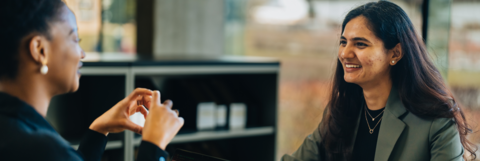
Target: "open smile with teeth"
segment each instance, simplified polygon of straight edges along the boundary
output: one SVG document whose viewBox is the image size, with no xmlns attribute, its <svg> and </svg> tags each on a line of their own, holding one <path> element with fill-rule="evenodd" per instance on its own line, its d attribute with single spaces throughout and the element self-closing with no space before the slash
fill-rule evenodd
<svg viewBox="0 0 480 161">
<path fill-rule="evenodd" d="M 359 65 L 346 65 L 347 68 L 360 68 L 363 66 Z"/>
</svg>

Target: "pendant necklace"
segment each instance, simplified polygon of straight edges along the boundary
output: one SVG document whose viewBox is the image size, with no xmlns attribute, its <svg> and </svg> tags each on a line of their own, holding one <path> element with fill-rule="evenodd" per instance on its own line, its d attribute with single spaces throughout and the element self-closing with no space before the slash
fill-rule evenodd
<svg viewBox="0 0 480 161">
<path fill-rule="evenodd" d="M 380 117 L 380 118 L 377 123 L 373 128 L 370 127 L 367 117 L 367 110 L 368 110 L 365 105 L 365 118 L 369 129 L 369 133 L 372 134 L 373 134 L 374 130 L 379 124 L 381 121 L 383 117 L 384 116 Z M 382 111 L 378 116 L 374 118 L 372 116 L 372 121 L 376 118 L 382 113 L 385 111 Z"/>
</svg>

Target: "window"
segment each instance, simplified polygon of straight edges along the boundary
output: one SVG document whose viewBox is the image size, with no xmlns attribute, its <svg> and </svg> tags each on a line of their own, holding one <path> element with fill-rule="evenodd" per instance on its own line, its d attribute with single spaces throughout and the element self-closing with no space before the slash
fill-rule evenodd
<svg viewBox="0 0 480 161">
<path fill-rule="evenodd" d="M 79 31 L 79 35 L 82 40 L 80 44 L 83 49 L 88 53 L 92 53 L 101 52 L 107 54 L 115 53 L 130 54 L 136 53 L 136 34 L 135 11 L 135 0 L 100 0 L 102 1 L 94 0 L 66 0 L 67 6 L 76 14 Z"/>
<path fill-rule="evenodd" d="M 467 118 L 472 126 L 476 127 L 476 122 L 478 122 L 478 118 L 480 106 L 480 17 L 477 15 L 480 15 L 480 1 L 457 0 L 452 2 L 451 9 L 451 18 L 449 46 L 449 59 L 448 82 L 454 93 L 458 102 L 465 107 Z M 476 143 L 480 142 L 478 133 L 474 133 L 470 136 L 470 140 Z M 474 132 L 479 131 L 475 128 L 474 130 Z"/>
</svg>

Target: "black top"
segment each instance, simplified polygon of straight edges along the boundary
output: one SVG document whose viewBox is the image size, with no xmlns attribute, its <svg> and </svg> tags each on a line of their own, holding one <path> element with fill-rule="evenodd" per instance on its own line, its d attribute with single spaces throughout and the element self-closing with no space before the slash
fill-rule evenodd
<svg viewBox="0 0 480 161">
<path fill-rule="evenodd" d="M 78 150 L 74 150 L 67 141 L 62 138 L 45 119 L 32 107 L 26 103 L 16 98 L 5 93 L 0 93 L 0 125 L 1 129 L 0 136 L 0 152 L 2 160 L 14 161 L 15 160 L 68 161 L 81 161 L 85 160 L 92 161 L 99 161 L 104 151 L 107 140 L 107 136 L 91 130 L 87 132 L 80 144 Z M 143 140 L 139 148 L 138 161 L 157 161 L 162 160 L 161 157 L 167 158 L 168 154 L 157 146 Z"/>
<path fill-rule="evenodd" d="M 365 107 L 361 112 L 361 116 L 358 129 L 353 151 L 353 160 L 369 161 L 373 161 L 375 157 L 375 153 L 378 136 L 381 122 L 380 118 L 381 119 L 383 115 L 382 110 L 383 112 L 385 108 L 378 110 L 374 111 L 367 109 L 370 114 L 365 113 Z M 367 124 L 367 119 L 371 129 L 375 128 L 370 135 L 370 130 Z M 372 122 L 372 117 L 376 118 L 374 117 L 379 116 L 374 120 Z M 379 124 L 374 128 L 377 123 Z"/>
</svg>

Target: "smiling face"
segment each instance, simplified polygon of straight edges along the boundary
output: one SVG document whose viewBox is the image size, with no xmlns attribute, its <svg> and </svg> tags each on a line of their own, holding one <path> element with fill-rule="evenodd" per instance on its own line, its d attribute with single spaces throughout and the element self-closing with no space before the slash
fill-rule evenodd
<svg viewBox="0 0 480 161">
<path fill-rule="evenodd" d="M 397 61 L 394 51 L 397 47 L 392 50 L 387 50 L 384 46 L 384 42 L 373 33 L 368 26 L 368 20 L 363 16 L 359 16 L 352 19 L 347 23 L 341 36 L 338 57 L 344 69 L 344 78 L 346 82 L 357 84 L 361 86 L 366 84 L 375 83 L 382 80 L 390 80 L 390 73 L 391 65 L 394 65 Z M 396 61 L 393 64 L 392 61 Z"/>
<path fill-rule="evenodd" d="M 50 53 L 47 59 L 49 70 L 47 75 L 49 82 L 53 83 L 52 87 L 56 88 L 55 89 L 54 93 L 60 94 L 63 93 L 78 91 L 80 74 L 79 69 L 82 64 L 80 60 L 85 57 L 84 52 L 79 45 L 79 37 L 78 37 L 76 20 L 74 15 L 65 4 L 60 10 L 59 20 L 55 22 L 51 23 L 50 33 L 51 37 L 49 44 Z"/>
</svg>

